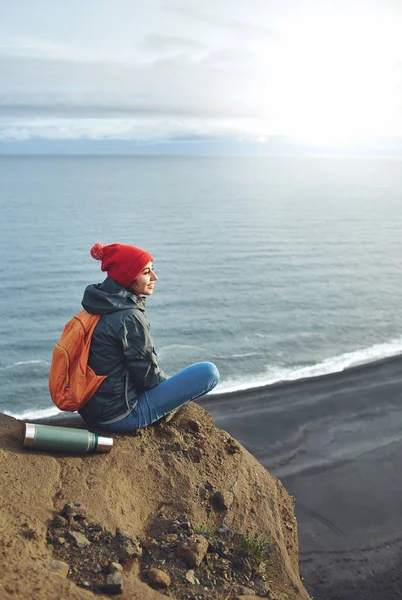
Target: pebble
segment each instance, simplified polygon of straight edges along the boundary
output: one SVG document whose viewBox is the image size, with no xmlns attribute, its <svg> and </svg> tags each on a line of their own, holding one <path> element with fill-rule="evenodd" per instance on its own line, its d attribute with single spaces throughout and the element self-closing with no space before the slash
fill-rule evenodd
<svg viewBox="0 0 402 600">
<path fill-rule="evenodd" d="M 69 520 L 72 518 L 85 518 L 87 513 L 87 509 L 85 505 L 78 503 L 71 502 L 65 504 L 62 510 L 62 514 L 66 515 Z"/>
<path fill-rule="evenodd" d="M 176 555 L 183 560 L 186 565 L 190 567 L 198 567 L 201 563 L 208 549 L 209 543 L 205 537 L 201 535 L 194 535 L 194 536 L 182 542 L 179 546 L 176 551 Z"/>
<path fill-rule="evenodd" d="M 77 531 L 70 531 L 69 533 L 69 537 L 72 538 L 72 539 L 77 547 L 82 548 L 89 546 L 91 543 L 85 536 L 85 535 Z"/>
<path fill-rule="evenodd" d="M 202 428 L 201 424 L 198 420 L 192 419 L 191 418 L 188 422 L 189 427 L 195 432 L 198 433 L 201 429 Z"/>
<path fill-rule="evenodd" d="M 167 573 L 160 569 L 155 568 L 151 568 L 147 573 L 148 579 L 150 583 L 153 587 L 158 588 L 165 589 L 169 587 L 171 583 L 170 577 Z"/>
<path fill-rule="evenodd" d="M 110 562 L 108 569 L 109 573 L 120 572 L 124 569 L 123 568 L 121 564 L 117 562 L 112 562 L 111 564 Z"/>
<path fill-rule="evenodd" d="M 254 584 L 260 589 L 258 590 L 262 590 L 266 593 L 271 592 L 269 584 L 267 583 L 264 576 L 258 577 L 254 578 Z"/>
<path fill-rule="evenodd" d="M 156 539 L 152 538 L 148 538 L 143 541 L 141 545 L 142 545 L 143 548 L 147 549 L 151 549 L 156 548 L 159 546 L 159 542 Z"/>
<path fill-rule="evenodd" d="M 119 560 L 125 561 L 131 558 L 137 558 L 142 556 L 142 548 L 138 541 L 134 540 L 122 530 L 118 528 L 116 531 L 116 535 L 115 538 L 117 543 L 117 547 L 116 549 Z"/>
<path fill-rule="evenodd" d="M 233 531 L 228 527 L 224 524 L 222 524 L 217 530 L 217 534 L 222 536 L 233 537 Z"/>
<path fill-rule="evenodd" d="M 66 519 L 60 515 L 56 515 L 53 521 L 54 526 L 57 527 L 66 527 L 68 523 L 67 519 Z"/>
<path fill-rule="evenodd" d="M 232 438 L 228 438 L 226 441 L 226 448 L 229 454 L 235 454 L 240 452 L 240 445 Z"/>
<path fill-rule="evenodd" d="M 123 589 L 123 577 L 121 572 L 117 571 L 107 575 L 106 579 L 106 583 L 102 587 L 102 591 L 113 595 L 122 593 Z"/>
<path fill-rule="evenodd" d="M 47 563 L 47 567 L 52 571 L 57 572 L 64 576 L 67 576 L 70 568 L 68 564 L 66 562 L 58 560 L 52 560 Z"/>
<path fill-rule="evenodd" d="M 196 584 L 196 580 L 194 572 L 194 570 L 190 570 L 186 572 L 185 578 L 190 584 L 194 585 Z"/>
<path fill-rule="evenodd" d="M 179 522 L 178 525 L 181 529 L 185 530 L 187 533 L 192 534 L 193 530 L 189 521 L 182 521 L 184 522 Z"/>
<path fill-rule="evenodd" d="M 64 545 L 66 542 L 65 538 L 61 536 L 54 538 L 54 543 L 60 545 Z"/>
</svg>

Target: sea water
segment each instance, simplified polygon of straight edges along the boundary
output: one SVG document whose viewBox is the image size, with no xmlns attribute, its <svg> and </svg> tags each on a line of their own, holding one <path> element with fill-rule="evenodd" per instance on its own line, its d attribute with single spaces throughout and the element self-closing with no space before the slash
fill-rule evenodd
<svg viewBox="0 0 402 600">
<path fill-rule="evenodd" d="M 12 415 L 35 418 L 56 413 L 46 387 L 53 345 L 57 342 L 66 321 L 78 311 L 86 285 L 104 280 L 99 263 L 88 254 L 95 241 L 129 243 L 151 251 L 159 279 L 147 304 L 147 312 L 162 368 L 170 375 L 194 361 L 215 361 L 222 375 L 216 393 L 256 387 L 283 380 L 322 375 L 402 352 L 402 160 L 393 158 L 235 158 L 14 156 L 0 158 L 0 410 Z"/>
</svg>

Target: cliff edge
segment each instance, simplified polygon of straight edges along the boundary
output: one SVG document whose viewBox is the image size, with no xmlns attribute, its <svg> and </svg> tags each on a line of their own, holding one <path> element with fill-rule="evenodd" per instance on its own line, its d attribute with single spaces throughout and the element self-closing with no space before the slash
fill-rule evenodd
<svg viewBox="0 0 402 600">
<path fill-rule="evenodd" d="M 132 435 L 114 436 L 114 445 L 110 454 L 70 455 L 21 448 L 24 423 L 0 413 L 0 597 L 5 600 L 28 598 L 36 600 L 60 598 L 79 600 L 117 596 L 124 600 L 157 600 L 162 594 L 178 600 L 227 599 L 261 597 L 280 600 L 307 600 L 309 596 L 299 578 L 297 526 L 293 510 L 293 501 L 284 488 L 260 463 L 226 432 L 214 426 L 211 416 L 197 404 L 190 403 L 177 412 L 173 417 Z"/>
</svg>

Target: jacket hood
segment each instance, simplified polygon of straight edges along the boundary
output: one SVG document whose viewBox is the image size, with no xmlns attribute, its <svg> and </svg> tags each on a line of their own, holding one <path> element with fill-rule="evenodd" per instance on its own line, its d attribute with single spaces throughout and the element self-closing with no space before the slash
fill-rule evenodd
<svg viewBox="0 0 402 600">
<path fill-rule="evenodd" d="M 102 283 L 89 285 L 85 290 L 82 302 L 83 308 L 91 314 L 106 314 L 121 310 L 133 308 L 137 308 L 143 311 L 145 310 L 145 297 L 141 300 L 134 294 L 111 278 L 107 277 Z"/>
</svg>

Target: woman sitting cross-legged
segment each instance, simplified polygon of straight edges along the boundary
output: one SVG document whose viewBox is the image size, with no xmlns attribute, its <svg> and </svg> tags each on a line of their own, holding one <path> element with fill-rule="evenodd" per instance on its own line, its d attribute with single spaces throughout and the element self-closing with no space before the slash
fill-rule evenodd
<svg viewBox="0 0 402 600">
<path fill-rule="evenodd" d="M 150 425 L 189 401 L 199 398 L 213 389 L 219 381 L 219 371 L 213 363 L 203 362 L 193 364 L 168 378 L 159 366 L 157 357 L 149 330 L 150 326 L 145 313 L 145 298 L 153 294 L 155 283 L 158 279 L 153 266 L 153 258 L 149 253 L 137 247 L 120 244 L 104 245 L 98 242 L 91 248 L 91 256 L 102 261 L 101 270 L 107 272 L 107 278 L 100 284 L 89 285 L 85 290 L 82 305 L 87 312 L 101 315 L 92 337 L 88 364 L 97 374 L 107 376 L 92 397 L 79 411 L 88 426 L 97 426 L 115 433 L 132 431 Z"/>
</svg>

